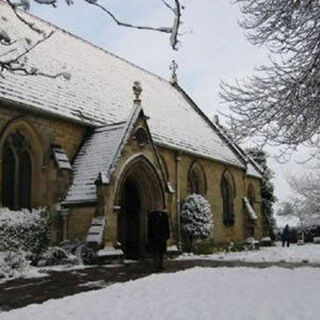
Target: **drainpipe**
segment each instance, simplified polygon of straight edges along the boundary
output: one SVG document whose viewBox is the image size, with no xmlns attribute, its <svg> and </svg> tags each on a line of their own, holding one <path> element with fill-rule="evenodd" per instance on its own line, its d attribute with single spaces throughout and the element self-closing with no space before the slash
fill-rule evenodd
<svg viewBox="0 0 320 320">
<path fill-rule="evenodd" d="M 181 153 L 177 154 L 175 159 L 176 161 L 176 203 L 177 223 L 177 232 L 178 242 L 177 247 L 178 245 L 178 250 L 181 251 L 181 235 L 180 216 L 180 163 L 181 159 L 180 154 Z"/>
</svg>

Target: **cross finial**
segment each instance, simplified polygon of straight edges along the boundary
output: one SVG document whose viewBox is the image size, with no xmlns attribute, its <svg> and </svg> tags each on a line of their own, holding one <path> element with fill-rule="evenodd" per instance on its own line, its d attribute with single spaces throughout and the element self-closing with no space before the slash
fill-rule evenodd
<svg viewBox="0 0 320 320">
<path fill-rule="evenodd" d="M 172 60 L 172 61 L 169 68 L 172 72 L 171 79 L 171 83 L 173 84 L 177 84 L 178 81 L 177 76 L 177 72 L 176 72 L 178 68 L 178 64 L 174 61 L 176 60 Z"/>
<path fill-rule="evenodd" d="M 132 88 L 133 90 L 133 92 L 135 96 L 134 103 L 139 104 L 141 103 L 140 97 L 142 90 L 142 89 L 141 85 L 139 81 L 135 81 Z"/>
</svg>

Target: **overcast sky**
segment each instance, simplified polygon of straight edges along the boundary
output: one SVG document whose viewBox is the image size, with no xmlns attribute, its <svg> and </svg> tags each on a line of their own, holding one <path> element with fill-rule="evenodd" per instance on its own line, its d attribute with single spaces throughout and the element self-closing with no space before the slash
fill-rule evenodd
<svg viewBox="0 0 320 320">
<path fill-rule="evenodd" d="M 152 32 L 134 30 L 116 26 L 108 17 L 97 9 L 78 0 L 71 8 L 67 6 L 60 0 L 59 7 L 55 9 L 43 6 L 33 5 L 32 12 L 40 17 L 57 25 L 99 46 L 167 79 L 170 79 L 169 65 L 172 59 L 176 60 L 179 66 L 178 73 L 178 82 L 183 87 L 210 118 L 219 111 L 228 112 L 227 106 L 218 99 L 219 81 L 245 78 L 252 73 L 255 67 L 267 62 L 268 51 L 263 48 L 254 47 L 248 42 L 243 32 L 237 23 L 241 16 L 238 7 L 227 0 L 182 0 L 186 8 L 183 14 L 183 30 L 187 32 L 181 39 L 181 45 L 178 52 L 174 52 L 169 45 L 168 35 Z M 171 12 L 166 9 L 160 0 L 109 0 L 103 2 L 122 20 L 137 24 L 159 26 L 170 25 L 172 18 Z M 286 182 L 286 176 L 303 170 L 303 166 L 292 160 L 284 165 L 279 163 L 275 160 L 270 160 L 269 164 L 276 174 L 275 180 L 276 194 L 279 200 L 285 200 L 289 194 L 289 188 Z M 301 150 L 295 158 L 299 160 L 306 158 L 306 150 Z"/>
</svg>

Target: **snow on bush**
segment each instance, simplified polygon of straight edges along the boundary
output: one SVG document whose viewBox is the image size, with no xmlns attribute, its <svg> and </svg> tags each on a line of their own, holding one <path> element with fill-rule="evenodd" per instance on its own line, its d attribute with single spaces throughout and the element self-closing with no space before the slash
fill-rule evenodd
<svg viewBox="0 0 320 320">
<path fill-rule="evenodd" d="M 22 273 L 29 269 L 30 265 L 30 261 L 27 260 L 23 251 L 19 250 L 17 251 L 12 251 L 0 252 L 0 280 L 8 280 L 14 278 L 18 278 L 20 275 Z"/>
<path fill-rule="evenodd" d="M 79 259 L 75 256 L 69 253 L 65 250 L 62 248 L 54 246 L 55 247 L 49 247 L 41 256 L 37 265 L 42 267 L 45 266 L 49 266 L 65 264 L 77 264 L 79 263 Z"/>
<path fill-rule="evenodd" d="M 32 209 L 32 211 L 25 209 L 18 211 L 13 211 L 6 208 L 0 208 L 0 252 L 17 252 L 21 251 L 25 253 L 25 258 L 29 260 L 34 264 L 39 260 L 40 256 L 47 248 L 49 243 L 48 234 L 48 216 L 46 211 L 42 209 Z"/>
<path fill-rule="evenodd" d="M 86 242 L 85 241 L 75 240 L 71 241 L 69 240 L 65 240 L 60 244 L 65 251 L 70 255 L 75 256 L 77 260 L 78 258 L 78 263 L 83 264 L 95 264 L 96 262 L 96 256 L 93 250 L 87 246 Z"/>
<path fill-rule="evenodd" d="M 211 206 L 209 202 L 201 195 L 197 194 L 192 194 L 187 197 L 182 207 L 181 216 L 181 229 L 183 237 L 189 241 L 189 248 L 191 252 L 193 241 L 199 239 L 203 240 L 207 239 L 210 235 L 210 231 L 212 227 L 211 212 Z"/>
</svg>

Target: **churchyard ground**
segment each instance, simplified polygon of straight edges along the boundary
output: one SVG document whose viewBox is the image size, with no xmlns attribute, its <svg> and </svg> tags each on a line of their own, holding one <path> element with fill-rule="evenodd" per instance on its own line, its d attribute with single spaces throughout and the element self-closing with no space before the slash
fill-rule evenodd
<svg viewBox="0 0 320 320">
<path fill-rule="evenodd" d="M 317 319 L 320 294 L 320 245 L 297 246 L 293 244 L 290 248 L 272 247 L 254 251 L 216 254 L 203 256 L 183 256 L 166 262 L 166 270 L 160 274 L 153 269 L 151 261 L 135 262 L 128 261 L 123 265 L 112 265 L 87 267 L 81 266 L 71 268 L 57 267 L 44 270 L 41 278 L 19 279 L 0 284 L 0 319 L 64 319 L 169 319 L 240 319 Z"/>
</svg>

